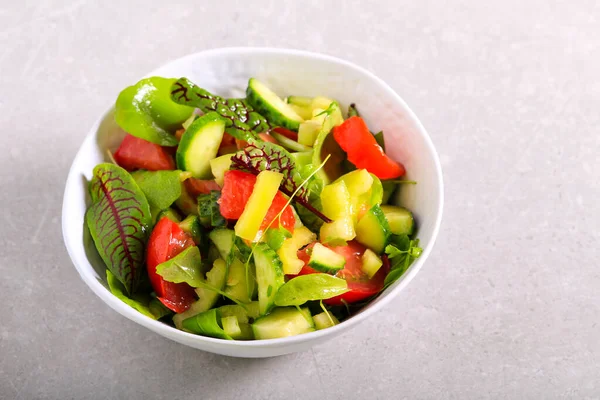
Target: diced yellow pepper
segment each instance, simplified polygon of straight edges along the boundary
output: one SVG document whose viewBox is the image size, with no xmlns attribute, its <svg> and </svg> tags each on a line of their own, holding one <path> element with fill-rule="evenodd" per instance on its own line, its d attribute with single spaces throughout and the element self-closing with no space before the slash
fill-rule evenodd
<svg viewBox="0 0 600 400">
<path fill-rule="evenodd" d="M 237 236 L 250 241 L 257 241 L 260 227 L 272 203 L 274 198 L 278 191 L 281 182 L 283 178 L 283 174 L 272 171 L 262 171 L 258 176 L 252 193 L 245 207 L 243 212 L 235 226 L 235 232 Z"/>
<path fill-rule="evenodd" d="M 303 226 L 295 229 L 291 238 L 286 239 L 283 244 L 277 252 L 278 255 L 282 261 L 284 274 L 297 275 L 304 265 L 304 262 L 297 257 L 297 253 L 300 248 L 316 240 L 316 234 L 311 231 L 307 228 Z"/>
</svg>

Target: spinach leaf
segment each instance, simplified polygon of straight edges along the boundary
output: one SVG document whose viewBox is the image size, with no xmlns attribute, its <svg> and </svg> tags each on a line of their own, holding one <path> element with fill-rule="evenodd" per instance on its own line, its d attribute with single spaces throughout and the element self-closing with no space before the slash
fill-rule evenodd
<svg viewBox="0 0 600 400">
<path fill-rule="evenodd" d="M 226 219 L 221 215 L 219 206 L 218 201 L 220 199 L 221 193 L 220 191 L 212 191 L 208 194 L 203 194 L 198 197 L 198 213 L 201 219 L 202 220 L 207 221 L 207 225 L 210 227 L 225 227 L 227 223 Z"/>
<path fill-rule="evenodd" d="M 156 272 L 168 282 L 179 283 L 186 283 L 193 287 L 199 287 L 204 283 L 204 279 L 202 271 L 202 261 L 199 249 L 195 246 L 187 248 L 176 256 L 160 264 L 156 268 Z"/>
<path fill-rule="evenodd" d="M 409 268 L 413 261 L 421 255 L 422 250 L 419 246 L 419 239 L 412 240 L 405 234 L 403 235 L 392 235 L 392 244 L 386 246 L 385 251 L 390 261 L 390 271 L 384 281 L 384 289 L 388 287 L 404 274 L 405 271 Z"/>
<path fill-rule="evenodd" d="M 337 278 L 331 275 L 322 273 L 311 274 L 299 276 L 290 280 L 279 288 L 275 296 L 274 301 L 277 306 L 298 306 L 312 300 L 321 300 L 331 298 L 347 292 L 348 291 L 347 282 L 343 279 Z"/>
<path fill-rule="evenodd" d="M 131 307 L 143 314 L 153 319 L 159 319 L 172 312 L 156 299 L 151 299 L 150 296 L 136 295 L 132 298 L 128 297 L 124 292 L 124 287 L 111 272 L 107 268 L 106 273 L 108 286 L 112 294 Z"/>
<path fill-rule="evenodd" d="M 192 115 L 193 107 L 177 104 L 170 99 L 170 89 L 175 80 L 161 77 L 150 77 L 139 81 L 135 84 L 124 89 L 117 98 L 115 106 L 115 120 L 122 129 L 134 136 L 162 146 L 177 146 L 178 140 L 170 133 L 177 129 Z"/>
<path fill-rule="evenodd" d="M 128 294 L 134 293 L 145 270 L 145 246 L 152 221 L 148 201 L 129 173 L 119 166 L 108 163 L 104 163 L 95 166 L 90 186 L 90 191 L 92 202 L 85 215 L 86 223 L 99 253 L 108 268 L 124 286 Z"/>
<path fill-rule="evenodd" d="M 136 171 L 131 174 L 140 188 L 144 193 L 151 207 L 161 210 L 168 209 L 181 195 L 181 181 L 180 179 L 181 171 Z"/>
</svg>

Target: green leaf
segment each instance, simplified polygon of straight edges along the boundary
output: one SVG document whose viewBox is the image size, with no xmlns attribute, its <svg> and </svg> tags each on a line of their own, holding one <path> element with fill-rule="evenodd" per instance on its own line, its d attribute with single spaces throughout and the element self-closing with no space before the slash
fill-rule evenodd
<svg viewBox="0 0 600 400">
<path fill-rule="evenodd" d="M 173 314 L 173 312 L 157 299 L 156 298 L 152 298 L 149 303 L 148 307 L 151 313 L 158 319 L 165 317 L 165 316 Z"/>
<path fill-rule="evenodd" d="M 245 264 L 248 262 L 252 254 L 252 248 L 245 243 L 240 237 L 236 236 L 235 235 L 234 244 L 235 251 L 230 252 L 230 256 L 233 254 L 241 261 Z"/>
<path fill-rule="evenodd" d="M 193 287 L 200 287 L 204 280 L 202 269 L 202 261 L 199 249 L 195 246 L 187 248 L 176 256 L 160 264 L 156 267 L 156 271 L 165 281 L 176 283 L 186 283 Z"/>
<path fill-rule="evenodd" d="M 292 236 L 290 232 L 284 228 L 280 227 L 278 228 L 271 228 L 266 231 L 265 235 L 265 239 L 268 246 L 272 249 L 276 251 L 282 246 L 284 241 Z"/>
<path fill-rule="evenodd" d="M 161 210 L 168 209 L 181 195 L 182 191 L 180 177 L 181 171 L 136 171 L 131 174 L 140 188 L 144 193 L 151 207 Z"/>
<path fill-rule="evenodd" d="M 220 191 L 211 191 L 211 193 L 198 196 L 198 212 L 199 216 L 203 219 L 208 219 L 209 223 L 207 224 L 211 227 L 225 227 L 227 223 L 226 219 L 221 215 L 219 206 L 218 201 L 220 199 L 221 193 Z"/>
<path fill-rule="evenodd" d="M 353 103 L 349 105 L 348 112 L 348 118 L 350 118 L 354 116 L 360 116 L 357 109 L 355 104 Z"/>
<path fill-rule="evenodd" d="M 377 142 L 385 152 L 386 147 L 385 146 L 385 142 L 384 138 L 383 131 L 381 131 L 376 134 L 374 134 L 374 136 Z"/>
<path fill-rule="evenodd" d="M 183 328 L 188 331 L 196 334 L 223 339 L 232 340 L 232 338 L 228 335 L 225 332 L 220 324 L 221 318 L 221 313 L 216 307 L 207 311 L 186 319 L 182 323 Z"/>
<path fill-rule="evenodd" d="M 226 126 L 225 131 L 237 139 L 246 140 L 257 138 L 257 134 L 265 132 L 273 128 L 266 118 L 257 112 L 243 99 L 225 99 L 197 86 L 187 78 L 180 78 L 171 86 L 171 96 L 172 100 L 179 104 L 183 104 L 199 108 L 202 112 L 207 113 L 213 111 L 218 113 L 226 122 Z"/>
<path fill-rule="evenodd" d="M 386 246 L 385 251 L 390 261 L 390 271 L 384 281 L 384 289 L 394 283 L 397 279 L 401 277 L 414 261 L 417 258 L 422 254 L 422 250 L 419 246 L 419 239 L 412 240 L 411 241 L 407 235 L 392 235 L 392 244 Z"/>
<path fill-rule="evenodd" d="M 143 296 L 138 296 L 138 299 L 133 299 L 128 297 L 124 292 L 124 288 L 114 275 L 108 269 L 106 270 L 107 282 L 110 290 L 113 295 L 131 307 L 135 309 L 141 313 L 153 319 L 158 319 L 162 317 L 161 313 L 156 309 L 157 313 L 153 312 L 149 307 L 150 299 L 148 295 L 148 299 L 143 299 Z"/>
<path fill-rule="evenodd" d="M 185 105 L 178 105 L 170 99 L 170 89 L 175 80 L 161 77 L 151 77 L 141 80 L 135 84 L 124 89 L 117 98 L 115 108 L 115 120 L 121 128 L 132 135 L 162 146 L 177 146 L 178 140 L 170 133 L 180 127 L 192 114 L 194 109 Z"/>
<path fill-rule="evenodd" d="M 279 288 L 274 300 L 277 306 L 298 306 L 312 300 L 319 300 L 328 299 L 346 293 L 348 289 L 346 280 L 322 273 L 311 274 L 299 276 L 290 280 Z"/>
<path fill-rule="evenodd" d="M 99 253 L 108 268 L 124 286 L 128 294 L 134 293 L 140 281 L 141 276 L 145 273 L 145 245 L 149 234 L 149 230 L 152 220 L 148 201 L 129 173 L 119 166 L 108 163 L 104 163 L 95 166 L 90 184 L 90 192 L 92 203 L 85 214 L 86 223 Z"/>
</svg>

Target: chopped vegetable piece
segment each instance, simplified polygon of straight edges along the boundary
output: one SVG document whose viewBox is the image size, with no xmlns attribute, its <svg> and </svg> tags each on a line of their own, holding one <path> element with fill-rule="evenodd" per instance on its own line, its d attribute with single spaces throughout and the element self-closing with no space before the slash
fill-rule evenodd
<svg viewBox="0 0 600 400">
<path fill-rule="evenodd" d="M 403 165 L 390 159 L 384 152 L 368 129 L 367 125 L 362 118 L 354 116 L 348 119 L 341 125 L 333 129 L 333 135 L 336 141 L 340 146 L 348 155 L 348 160 L 358 168 L 363 168 L 382 179 L 393 179 L 404 175 L 405 171 Z"/>
<path fill-rule="evenodd" d="M 149 142 L 140 138 L 127 134 L 121 143 L 114 155 L 115 160 L 120 166 L 129 171 L 133 171 L 139 169 L 144 169 L 152 171 L 163 170 L 171 170 L 175 169 L 175 163 L 172 158 L 164 148 L 157 144 Z"/>
</svg>

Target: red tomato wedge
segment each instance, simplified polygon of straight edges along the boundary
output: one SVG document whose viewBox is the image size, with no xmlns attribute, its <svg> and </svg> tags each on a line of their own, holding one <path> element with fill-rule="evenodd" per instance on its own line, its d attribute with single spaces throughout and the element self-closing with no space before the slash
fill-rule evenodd
<svg viewBox="0 0 600 400">
<path fill-rule="evenodd" d="M 201 194 L 209 194 L 212 190 L 220 191 L 221 187 L 213 180 L 204 180 L 193 178 L 189 178 L 184 181 L 184 184 L 189 194 L 195 197 L 199 196 Z"/>
<path fill-rule="evenodd" d="M 158 145 L 136 137 L 132 135 L 127 134 L 114 155 L 116 162 L 122 167 L 129 171 L 140 169 L 144 169 L 153 171 L 158 170 L 171 170 L 175 169 L 175 164 L 173 159 L 166 149 Z"/>
<path fill-rule="evenodd" d="M 360 117 L 355 116 L 348 119 L 338 126 L 333 129 L 334 139 L 347 154 L 350 162 L 360 169 L 365 169 L 381 179 L 392 179 L 397 178 L 405 174 L 405 170 L 404 166 L 388 157 L 377 143 L 374 137 L 370 132 L 364 120 Z"/>
<path fill-rule="evenodd" d="M 186 283 L 174 283 L 166 281 L 156 273 L 156 267 L 160 264 L 168 260 L 177 255 L 185 249 L 195 245 L 192 239 L 175 223 L 166 217 L 163 217 L 155 226 L 148 241 L 146 258 L 147 270 L 153 288 L 156 293 L 159 300 L 168 308 L 177 313 L 183 312 L 189 308 L 192 303 L 196 300 L 196 295 L 194 289 Z"/>
<path fill-rule="evenodd" d="M 366 249 L 363 245 L 355 241 L 350 241 L 347 246 L 325 246 L 345 257 L 346 261 L 345 267 L 334 276 L 347 280 L 349 291 L 339 296 L 324 300 L 324 303 L 331 305 L 341 305 L 343 300 L 347 303 L 354 303 L 365 299 L 380 292 L 384 285 L 384 281 L 389 269 L 386 265 L 382 266 L 378 272 L 370 280 L 361 268 L 362 263 L 361 257 Z M 306 263 L 298 275 L 304 275 L 318 272 L 307 265 L 310 256 L 307 254 L 307 250 L 311 245 L 304 249 L 298 252 L 298 257 Z"/>
<path fill-rule="evenodd" d="M 235 170 L 225 171 L 224 179 L 224 183 L 219 201 L 220 207 L 220 211 L 224 218 L 236 220 L 242 215 L 245 206 L 252 192 L 257 179 L 255 175 L 246 172 Z M 287 203 L 287 200 L 281 192 L 278 191 L 261 225 L 261 229 L 265 229 L 269 224 L 279 213 Z M 276 219 L 271 226 L 271 228 L 279 227 L 280 225 L 292 233 L 295 222 L 295 218 L 291 207 L 287 206 L 281 216 L 280 220 Z"/>
<path fill-rule="evenodd" d="M 282 135 L 286 137 L 291 140 L 298 141 L 298 133 L 295 132 L 282 127 L 277 127 L 273 129 L 273 131 Z"/>
</svg>

